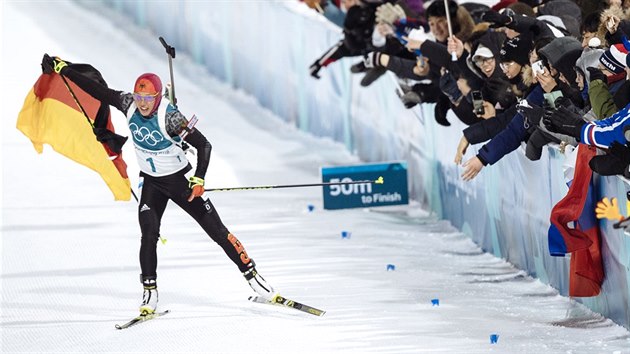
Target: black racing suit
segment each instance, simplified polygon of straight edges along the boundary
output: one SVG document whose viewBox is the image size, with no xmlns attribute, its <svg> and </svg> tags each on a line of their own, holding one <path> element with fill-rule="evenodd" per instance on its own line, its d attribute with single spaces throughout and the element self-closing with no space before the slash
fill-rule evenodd
<svg viewBox="0 0 630 354">
<path fill-rule="evenodd" d="M 139 256 L 143 280 L 156 279 L 157 257 L 156 247 L 160 234 L 161 219 L 169 200 L 174 202 L 197 221 L 210 238 L 222 247 L 224 251 L 242 273 L 254 267 L 255 263 L 248 255 L 240 241 L 233 235 L 229 231 L 222 222 L 216 210 L 209 199 L 195 198 L 190 202 L 186 201 L 191 193 L 185 174 L 193 168 L 189 163 L 185 168 L 168 175 L 157 177 L 141 172 L 142 188 L 138 211 L 139 222 L 141 231 L 141 243 Z M 132 94 L 110 89 L 72 69 L 70 65 L 63 69 L 61 73 L 70 79 L 86 92 L 98 100 L 109 105 L 113 106 L 125 114 L 133 104 L 133 98 Z M 204 178 L 208 165 L 212 146 L 198 129 L 194 128 L 183 139 L 197 150 L 197 165 L 195 176 Z M 172 137 L 178 136 L 189 121 L 178 111 L 166 113 L 166 131 Z"/>
</svg>

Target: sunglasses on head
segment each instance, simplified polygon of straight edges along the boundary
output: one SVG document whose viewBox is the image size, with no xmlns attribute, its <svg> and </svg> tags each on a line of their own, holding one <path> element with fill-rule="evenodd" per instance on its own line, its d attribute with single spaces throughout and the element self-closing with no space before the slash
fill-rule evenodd
<svg viewBox="0 0 630 354">
<path fill-rule="evenodd" d="M 151 102 L 155 101 L 157 97 L 159 94 L 157 93 L 152 95 L 148 94 L 144 94 L 134 93 L 133 96 L 135 100 L 140 101 Z"/>
</svg>

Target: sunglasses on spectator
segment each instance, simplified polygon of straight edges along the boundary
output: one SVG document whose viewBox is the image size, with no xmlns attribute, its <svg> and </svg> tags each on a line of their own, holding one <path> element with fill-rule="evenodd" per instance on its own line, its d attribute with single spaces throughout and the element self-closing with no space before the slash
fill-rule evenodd
<svg viewBox="0 0 630 354">
<path fill-rule="evenodd" d="M 154 94 L 152 95 L 148 94 L 144 94 L 134 93 L 133 96 L 136 101 L 140 101 L 151 102 L 155 101 L 159 93 Z"/>
</svg>

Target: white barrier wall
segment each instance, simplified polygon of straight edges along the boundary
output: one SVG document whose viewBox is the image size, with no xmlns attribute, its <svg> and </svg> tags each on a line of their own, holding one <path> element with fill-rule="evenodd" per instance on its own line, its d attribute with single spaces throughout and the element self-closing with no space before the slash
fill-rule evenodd
<svg viewBox="0 0 630 354">
<path fill-rule="evenodd" d="M 309 65 L 342 37 L 341 30 L 296 0 L 276 1 L 174 1 L 134 2 L 119 0 L 100 1 L 167 40 L 180 53 L 185 53 L 215 76 L 237 88 L 246 91 L 282 119 L 304 131 L 340 142 L 366 162 L 408 160 L 410 195 L 466 233 L 486 251 L 505 259 L 559 290 L 565 296 L 568 292 L 569 259 L 549 256 L 547 238 L 551 208 L 567 191 L 562 175 L 563 154 L 547 148 L 539 162 L 528 161 L 520 149 L 493 166 L 485 168 L 475 180 L 465 183 L 458 177 L 463 170 L 452 162 L 463 125 L 450 115 L 451 127 L 441 127 L 433 120 L 433 106 L 428 104 L 413 110 L 405 109 L 395 94 L 395 85 L 388 75 L 366 88 L 359 87 L 360 76 L 350 74 L 348 67 L 359 59 L 344 59 L 321 70 L 321 80 L 312 79 L 308 73 Z M 606 276 L 601 295 L 596 297 L 577 299 L 594 310 L 630 329 L 630 238 L 603 221 L 602 252 Z M 617 197 L 623 202 L 628 187 L 620 178 L 598 178 L 601 196 Z M 87 6 L 93 6 L 89 0 L 77 1 Z M 627 214 L 625 203 L 621 202 L 622 213 Z M 466 157 L 476 154 L 472 147 Z"/>
</svg>

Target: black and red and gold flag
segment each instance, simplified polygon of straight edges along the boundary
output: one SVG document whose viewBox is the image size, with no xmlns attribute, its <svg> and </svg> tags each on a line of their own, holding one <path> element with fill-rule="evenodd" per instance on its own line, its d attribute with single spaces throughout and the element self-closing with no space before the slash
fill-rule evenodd
<svg viewBox="0 0 630 354">
<path fill-rule="evenodd" d="M 115 134 L 109 107 L 98 101 L 82 90 L 70 80 L 54 73 L 42 74 L 27 95 L 17 121 L 17 128 L 29 138 L 38 153 L 43 153 L 43 144 L 48 144 L 57 152 L 93 170 L 99 174 L 113 193 L 115 200 L 130 200 L 131 195 L 130 182 L 126 172 L 127 166 L 122 156 L 121 147 L 126 139 Z M 86 74 L 104 83 L 98 71 L 88 64 L 69 64 Z M 71 89 L 75 97 L 70 93 Z"/>
</svg>

